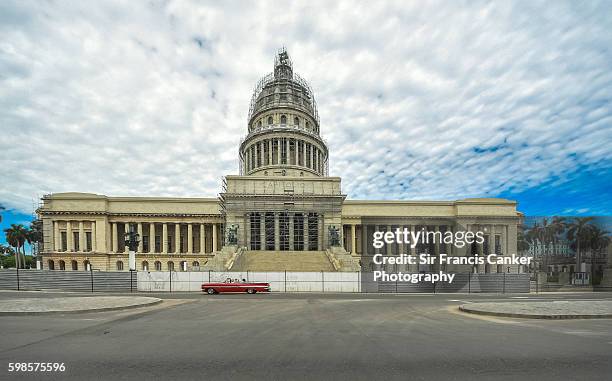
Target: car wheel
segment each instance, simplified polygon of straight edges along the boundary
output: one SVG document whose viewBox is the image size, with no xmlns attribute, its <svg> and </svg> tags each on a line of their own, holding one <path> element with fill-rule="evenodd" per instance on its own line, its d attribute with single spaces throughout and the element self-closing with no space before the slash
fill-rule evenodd
<svg viewBox="0 0 612 381">
<path fill-rule="evenodd" d="M 251 288 L 249 288 L 248 290 L 247 288 L 247 293 L 250 294 L 255 294 L 256 292 L 256 290 Z"/>
<path fill-rule="evenodd" d="M 206 293 L 210 295 L 215 294 L 215 290 L 213 288 L 209 288 L 205 291 L 208 292 Z"/>
</svg>

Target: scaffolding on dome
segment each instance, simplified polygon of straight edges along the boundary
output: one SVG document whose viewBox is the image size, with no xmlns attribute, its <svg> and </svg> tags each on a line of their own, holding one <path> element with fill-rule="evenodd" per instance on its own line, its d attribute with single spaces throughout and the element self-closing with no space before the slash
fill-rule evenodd
<svg viewBox="0 0 612 381">
<path fill-rule="evenodd" d="M 297 74 L 292 71 L 292 62 L 284 48 L 275 56 L 275 69 L 280 66 L 284 66 L 288 68 L 284 75 L 276 76 L 274 72 L 268 74 L 259 80 L 254 89 L 249 108 L 248 119 L 249 123 L 255 113 L 279 106 L 292 106 L 310 113 L 318 125 L 320 124 L 316 101 L 311 87 L 308 82 Z M 271 87 L 272 84 L 278 84 L 280 89 L 284 87 L 285 91 L 278 92 L 272 92 L 260 98 L 264 89 Z M 287 91 L 291 87 L 291 92 Z"/>
</svg>

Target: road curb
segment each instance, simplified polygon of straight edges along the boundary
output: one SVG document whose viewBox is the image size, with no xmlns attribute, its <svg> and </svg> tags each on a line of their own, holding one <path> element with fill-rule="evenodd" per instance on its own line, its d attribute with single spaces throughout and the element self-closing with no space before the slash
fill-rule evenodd
<svg viewBox="0 0 612 381">
<path fill-rule="evenodd" d="M 458 306 L 460 311 L 473 314 L 490 316 L 519 318 L 536 319 L 561 320 L 570 319 L 612 319 L 612 314 L 569 314 L 565 315 L 557 314 L 553 315 L 547 314 L 536 314 L 514 313 L 487 311 L 471 309 L 465 305 Z"/>
</svg>

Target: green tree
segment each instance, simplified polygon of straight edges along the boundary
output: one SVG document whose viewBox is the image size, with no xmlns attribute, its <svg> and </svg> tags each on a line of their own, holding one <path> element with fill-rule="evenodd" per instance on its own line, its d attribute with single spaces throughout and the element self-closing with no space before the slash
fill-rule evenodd
<svg viewBox="0 0 612 381">
<path fill-rule="evenodd" d="M 587 236 L 590 229 L 592 229 L 591 221 L 593 220 L 593 217 L 578 217 L 568 224 L 567 235 L 568 239 L 574 241 L 574 244 L 576 252 L 576 271 L 579 272 L 580 270 L 580 264 L 582 260 L 582 250 L 587 242 Z"/>
<path fill-rule="evenodd" d="M 6 236 L 6 240 L 8 244 L 14 247 L 16 252 L 16 264 L 18 268 L 25 268 L 25 243 L 29 241 L 29 236 L 28 229 L 21 224 L 12 224 L 11 227 L 4 230 Z M 21 255 L 23 252 L 23 257 Z"/>
</svg>

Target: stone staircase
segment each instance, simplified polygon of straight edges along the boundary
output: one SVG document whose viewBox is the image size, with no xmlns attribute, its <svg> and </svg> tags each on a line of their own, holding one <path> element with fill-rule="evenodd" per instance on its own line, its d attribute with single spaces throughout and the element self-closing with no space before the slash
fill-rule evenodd
<svg viewBox="0 0 612 381">
<path fill-rule="evenodd" d="M 309 272 L 318 272 L 322 271 L 331 272 L 336 271 L 325 252 L 326 251 L 250 251 L 246 250 L 241 255 L 240 261 L 235 264 L 231 269 L 231 271 L 275 272 L 280 271 Z"/>
</svg>

